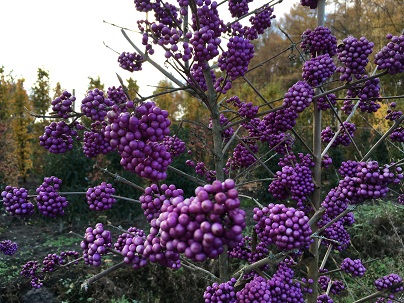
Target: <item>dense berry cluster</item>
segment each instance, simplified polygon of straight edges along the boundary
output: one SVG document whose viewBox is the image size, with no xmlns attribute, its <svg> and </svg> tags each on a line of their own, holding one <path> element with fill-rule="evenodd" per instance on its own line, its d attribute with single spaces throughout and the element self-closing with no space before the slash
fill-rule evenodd
<svg viewBox="0 0 404 303">
<path fill-rule="evenodd" d="M 146 235 L 143 230 L 134 227 L 129 228 L 127 233 L 122 234 L 118 239 L 117 243 L 114 244 L 114 247 L 119 251 L 120 251 L 124 258 L 124 262 L 127 264 L 131 264 L 134 269 L 136 269 L 147 265 L 147 259 L 143 257 L 144 243 L 146 239 Z"/>
<path fill-rule="evenodd" d="M 245 139 L 244 142 L 248 147 L 251 151 L 251 152 L 242 143 L 238 143 L 234 149 L 232 155 L 228 160 L 226 164 L 226 167 L 233 169 L 241 168 L 250 166 L 256 162 L 256 159 L 252 153 L 250 152 L 257 153 L 258 151 L 258 144 L 253 140 L 249 139 Z"/>
<path fill-rule="evenodd" d="M 101 256 L 107 253 L 107 248 L 112 246 L 111 234 L 108 230 L 104 230 L 104 227 L 102 223 L 96 223 L 94 230 L 92 227 L 88 227 L 85 232 L 84 239 L 82 240 L 80 245 L 83 251 L 83 256 L 85 263 L 90 265 L 97 266 L 101 266 Z"/>
<path fill-rule="evenodd" d="M 163 204 L 170 204 L 173 199 L 180 196 L 182 197 L 185 192 L 181 189 L 177 189 L 175 185 L 171 184 L 171 185 L 162 184 L 160 187 L 156 184 L 153 184 L 145 189 L 144 194 L 140 195 L 139 201 L 141 202 L 141 206 L 144 211 L 144 215 L 150 223 L 153 218 L 158 218 L 161 212 L 161 208 Z"/>
<path fill-rule="evenodd" d="M 62 180 L 54 176 L 49 177 L 45 177 L 43 182 L 36 190 L 37 195 L 36 199 L 39 212 L 45 216 L 52 217 L 59 215 L 64 215 L 64 210 L 68 205 L 69 203 L 65 197 L 60 196 L 59 192 L 58 192 L 62 183 Z"/>
<path fill-rule="evenodd" d="M 131 72 L 138 71 L 142 70 L 142 66 L 143 58 L 144 57 L 139 54 L 135 53 L 124 52 L 120 54 L 118 58 L 119 66 L 124 69 Z"/>
<path fill-rule="evenodd" d="M 249 8 L 248 5 L 249 2 L 252 2 L 252 0 L 229 0 L 228 3 L 230 13 L 233 18 L 236 17 L 240 17 L 248 13 Z"/>
<path fill-rule="evenodd" d="M 336 95 L 334 94 L 329 94 L 325 97 L 321 97 L 317 99 L 317 109 L 319 110 L 323 110 L 323 111 L 328 109 L 332 107 L 331 106 L 335 107 L 336 103 Z M 328 101 L 327 99 L 328 97 Z"/>
<path fill-rule="evenodd" d="M 232 278 L 230 281 L 219 284 L 215 282 L 210 286 L 207 287 L 204 293 L 203 298 L 205 299 L 205 303 L 236 303 L 236 292 L 234 286 L 236 282 L 236 278 Z"/>
<path fill-rule="evenodd" d="M 359 80 L 365 73 L 365 68 L 369 61 L 368 57 L 372 52 L 374 44 L 373 42 L 369 42 L 364 36 L 359 39 L 352 36 L 348 36 L 350 37 L 344 39 L 342 44 L 337 47 L 338 58 L 344 65 L 337 68 L 337 72 L 342 73 L 340 77 L 340 81 L 344 81 L 351 82 L 354 77 Z"/>
<path fill-rule="evenodd" d="M 226 71 L 230 81 L 233 81 L 247 72 L 250 61 L 254 55 L 254 46 L 249 40 L 242 37 L 235 36 L 230 38 L 227 46 L 228 50 L 223 52 L 218 61 L 218 66 L 222 71 Z M 220 80 L 218 79 L 215 86 L 217 91 L 224 93 L 227 91 L 223 86 L 221 90 L 219 84 Z"/>
<path fill-rule="evenodd" d="M 252 237 L 246 236 L 232 249 L 228 253 L 229 257 L 247 261 L 248 263 L 252 263 L 262 259 L 268 256 L 269 251 L 266 242 L 260 242 L 253 245 L 252 241 Z"/>
<path fill-rule="evenodd" d="M 291 195 L 292 199 L 297 202 L 298 209 L 303 210 L 307 210 L 304 203 L 307 199 L 306 197 L 314 191 L 314 185 L 312 177 L 311 167 L 314 167 L 314 163 L 308 154 L 306 156 L 300 153 L 299 155 L 299 162 L 294 154 L 281 158 L 279 164 L 282 168 L 281 170 L 276 172 L 275 178 L 268 187 L 268 191 L 276 198 L 282 200 L 286 199 Z"/>
<path fill-rule="evenodd" d="M 45 127 L 43 135 L 39 137 L 39 142 L 41 146 L 42 146 L 50 152 L 56 154 L 60 154 L 72 149 L 73 147 L 73 139 L 76 138 L 77 140 L 77 129 L 81 129 L 84 127 L 78 122 L 72 125 L 68 125 L 65 121 L 60 121 L 58 122 L 51 122 L 50 125 Z M 73 129 L 74 126 L 76 129 Z"/>
<path fill-rule="evenodd" d="M 303 66 L 303 71 L 302 76 L 305 81 L 314 87 L 323 84 L 326 80 L 332 76 L 336 69 L 336 67 L 332 59 L 329 54 L 325 54 L 313 58 L 305 62 Z"/>
<path fill-rule="evenodd" d="M 300 2 L 302 6 L 306 6 L 310 8 L 311 9 L 315 9 L 317 8 L 317 4 L 318 0 L 300 0 Z"/>
<path fill-rule="evenodd" d="M 392 273 L 376 280 L 374 283 L 378 291 L 380 291 L 388 289 L 391 293 L 395 293 L 400 292 L 404 290 L 402 278 L 397 274 Z"/>
<path fill-rule="evenodd" d="M 242 231 L 245 227 L 245 214 L 244 210 L 240 209 L 240 202 L 238 198 L 238 192 L 235 188 L 234 180 L 228 179 L 223 182 L 216 180 L 211 184 L 208 184 L 203 187 L 198 187 L 195 191 L 196 196 L 189 199 L 185 199 L 181 196 L 174 198 L 170 204 L 163 204 L 159 218 L 151 221 L 152 226 L 151 233 L 160 234 L 159 245 L 163 248 L 174 252 L 183 253 L 188 258 L 199 263 L 209 258 L 217 258 L 223 251 L 223 246 L 226 245 L 231 249 L 237 245 L 242 239 Z"/>
<path fill-rule="evenodd" d="M 272 204 L 272 203 L 262 209 L 254 208 L 254 215 L 253 217 L 256 222 L 255 229 L 261 241 L 269 244 L 273 244 L 277 246 L 279 250 L 283 251 L 297 249 L 307 248 L 312 241 L 311 237 L 311 229 L 308 223 L 309 219 L 303 211 L 299 211 L 292 207 L 287 207 L 282 204 Z"/>
<path fill-rule="evenodd" d="M 276 272 L 271 279 L 267 280 L 259 275 L 255 276 L 251 281 L 246 284 L 242 290 L 236 293 L 237 301 L 239 303 L 252 303 L 258 302 L 262 303 L 267 302 L 288 302 L 303 303 L 304 299 L 300 284 L 294 281 L 294 272 L 290 267 L 288 260 L 283 261 L 285 262 L 280 263 Z"/>
<path fill-rule="evenodd" d="M 382 70 L 386 69 L 389 74 L 395 74 L 404 72 L 404 34 L 398 36 L 394 36 L 391 34 L 386 35 L 386 39 L 390 40 L 387 45 L 383 47 L 381 51 L 375 55 L 375 61 L 374 61 L 377 66 L 378 70 Z"/>
<path fill-rule="evenodd" d="M 317 297 L 317 303 L 334 303 L 334 301 L 330 296 L 326 294 L 322 294 Z"/>
<path fill-rule="evenodd" d="M 96 88 L 93 90 L 89 90 L 86 95 L 86 97 L 82 100 L 81 109 L 82 113 L 94 121 L 104 121 L 106 115 L 109 107 L 115 104 L 109 99 L 104 97 L 104 92 Z"/>
<path fill-rule="evenodd" d="M 387 115 L 385 117 L 386 120 L 394 121 L 401 117 L 403 113 L 402 112 L 402 111 L 395 110 L 396 104 L 396 102 L 392 102 L 390 103 L 390 107 L 387 111 Z"/>
<path fill-rule="evenodd" d="M 288 89 L 288 93 L 285 93 L 284 98 L 283 105 L 289 109 L 294 111 L 296 113 L 300 113 L 304 111 L 304 109 L 310 105 L 312 101 L 314 95 L 314 91 L 312 87 L 307 83 L 303 81 L 299 81 Z"/>
<path fill-rule="evenodd" d="M 10 240 L 4 240 L 0 241 L 0 251 L 4 253 L 6 255 L 11 255 L 15 254 L 18 248 L 18 247 L 17 243 L 13 242 Z"/>
<path fill-rule="evenodd" d="M 91 210 L 101 211 L 110 209 L 115 202 L 116 204 L 116 200 L 113 196 L 115 190 L 110 183 L 103 182 L 99 185 L 88 189 L 86 193 L 87 203 Z"/>
<path fill-rule="evenodd" d="M 24 188 L 19 188 L 10 186 L 6 186 L 4 191 L 2 191 L 1 196 L 3 199 L 3 204 L 5 208 L 6 212 L 12 215 L 25 216 L 31 216 L 34 212 L 34 205 L 29 201 L 28 196 L 28 191 Z"/>
<path fill-rule="evenodd" d="M 171 155 L 173 157 L 179 156 L 180 154 L 184 153 L 186 149 L 186 145 L 185 142 L 180 139 L 176 136 L 165 136 L 163 140 L 163 143 L 166 149 Z"/>
<path fill-rule="evenodd" d="M 340 130 L 338 134 L 332 144 L 333 147 L 340 145 L 348 146 L 351 142 L 351 137 L 355 136 L 354 135 L 354 131 L 357 129 L 353 123 L 347 122 L 346 121 L 340 126 Z M 327 143 L 331 142 L 331 141 L 335 135 L 335 134 L 329 126 L 324 129 L 323 129 L 321 133 L 321 137 L 323 142 Z"/>
<path fill-rule="evenodd" d="M 168 166 L 171 162 L 171 155 L 166 149 L 163 143 L 164 137 L 170 134 L 169 126 L 171 123 L 168 117 L 168 112 L 157 107 L 154 102 L 146 102 L 137 106 L 133 113 L 125 112 L 121 113 L 114 118 L 112 123 L 106 126 L 104 132 L 105 137 L 113 148 L 117 148 L 118 152 L 121 156 L 121 165 L 126 169 L 136 173 L 142 177 L 153 180 L 160 180 L 166 178 L 166 171 Z"/>
<path fill-rule="evenodd" d="M 254 16 L 250 17 L 249 22 L 250 20 L 251 26 L 251 27 L 246 29 L 246 38 L 250 40 L 254 40 L 258 38 L 258 35 L 263 34 L 267 28 L 271 26 L 272 19 L 273 19 L 277 16 L 273 15 L 272 15 L 274 10 L 273 6 L 265 5 L 256 12 Z"/>
<path fill-rule="evenodd" d="M 342 262 L 341 265 L 341 269 L 345 272 L 350 274 L 355 277 L 359 277 L 363 276 L 366 271 L 366 269 L 362 263 L 363 262 L 359 259 L 353 260 L 349 258 L 345 258 Z"/>
<path fill-rule="evenodd" d="M 91 131 L 84 131 L 83 146 L 82 145 L 83 152 L 88 158 L 95 157 L 101 154 L 106 154 L 113 150 L 113 149 L 104 135 L 104 129 L 107 123 L 103 122 L 97 121 L 91 124 Z"/>
<path fill-rule="evenodd" d="M 65 90 L 62 94 L 51 102 L 52 107 L 52 111 L 55 112 L 56 116 L 62 118 L 66 119 L 70 116 L 68 114 L 73 111 L 72 105 L 76 99 L 73 95 L 66 91 Z"/>
<path fill-rule="evenodd" d="M 389 136 L 390 139 L 394 142 L 404 142 L 404 127 L 397 127 L 397 128 L 393 130 Z"/>
<path fill-rule="evenodd" d="M 313 30 L 309 29 L 303 32 L 302 37 L 301 48 L 305 50 L 306 52 L 311 54 L 312 57 L 316 57 L 317 55 L 324 54 L 329 54 L 330 57 L 334 56 L 337 52 L 337 41 L 336 37 L 332 34 L 330 29 L 326 27 L 319 26 Z"/>
<path fill-rule="evenodd" d="M 325 229 L 322 235 L 326 238 L 320 244 L 327 246 L 333 245 L 333 249 L 340 251 L 343 251 L 347 249 L 351 243 L 350 236 L 346 229 L 345 230 L 345 225 L 349 225 L 353 220 L 345 220 L 343 217 Z M 318 223 L 320 229 L 331 221 L 326 212 Z"/>
</svg>

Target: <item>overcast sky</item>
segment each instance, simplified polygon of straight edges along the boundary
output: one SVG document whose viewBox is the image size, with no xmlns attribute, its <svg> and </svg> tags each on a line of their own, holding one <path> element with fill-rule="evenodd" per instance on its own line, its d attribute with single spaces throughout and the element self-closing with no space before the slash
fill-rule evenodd
<svg viewBox="0 0 404 303">
<path fill-rule="evenodd" d="M 88 77 L 100 77 L 106 88 L 113 86 L 120 86 L 115 74 L 117 73 L 124 79 L 131 77 L 137 81 L 140 87 L 140 93 L 145 96 L 151 94 L 159 80 L 165 79 L 155 69 L 148 64 L 144 64 L 142 72 L 130 73 L 120 68 L 117 61 L 118 55 L 111 50 L 104 46 L 103 42 L 120 53 L 124 51 L 133 52 L 133 49 L 122 35 L 120 29 L 103 22 L 104 20 L 133 30 L 137 29 L 136 20 L 145 18 L 144 14 L 136 12 L 133 0 L 71 0 L 67 1 L 55 0 L 0 0 L 0 26 L 1 30 L 0 51 L 0 66 L 5 66 L 6 72 L 13 71 L 13 75 L 19 78 L 25 78 L 25 88 L 29 89 L 36 80 L 38 66 L 49 71 L 52 89 L 57 82 L 70 92 L 74 89 L 79 100 L 85 93 L 89 81 Z M 299 0 L 283 0 L 282 4 L 275 6 L 275 15 L 279 17 Z M 132 32 L 127 32 L 134 42 L 140 46 L 140 35 Z M 256 0 L 253 2 L 261 5 L 262 0 Z"/>
</svg>

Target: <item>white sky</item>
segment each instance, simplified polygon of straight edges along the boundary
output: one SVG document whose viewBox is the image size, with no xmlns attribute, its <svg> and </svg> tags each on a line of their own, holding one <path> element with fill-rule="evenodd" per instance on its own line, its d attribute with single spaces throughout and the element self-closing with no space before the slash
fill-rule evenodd
<svg viewBox="0 0 404 303">
<path fill-rule="evenodd" d="M 38 66 L 49 71 L 52 90 L 57 82 L 61 82 L 62 87 L 70 92 L 74 89 L 79 102 L 85 93 L 89 82 L 88 76 L 95 78 L 99 75 L 106 88 L 113 86 L 120 86 L 115 74 L 117 72 L 124 80 L 130 77 L 136 80 L 140 87 L 140 93 L 144 96 L 149 95 L 156 89 L 147 85 L 157 85 L 158 81 L 165 78 L 159 72 L 147 63 L 143 64 L 143 71 L 131 73 L 120 68 L 117 61 L 118 55 L 104 46 L 103 42 L 120 53 L 124 51 L 133 52 L 133 49 L 122 35 L 119 28 L 106 24 L 103 20 L 131 29 L 137 30 L 136 20 L 145 18 L 145 14 L 138 13 L 135 9 L 133 0 L 73 0 L 66 1 L 56 0 L 0 0 L 0 66 L 4 66 L 7 72 L 12 70 L 14 75 L 19 78 L 25 78 L 25 88 L 30 89 L 36 80 Z M 275 14 L 279 19 L 297 0 L 284 0 L 281 4 L 275 6 Z M 131 32 L 127 32 L 135 44 L 141 46 L 140 35 Z M 263 0 L 255 0 L 254 4 L 262 5 Z M 153 58 L 158 58 L 155 54 Z"/>
</svg>

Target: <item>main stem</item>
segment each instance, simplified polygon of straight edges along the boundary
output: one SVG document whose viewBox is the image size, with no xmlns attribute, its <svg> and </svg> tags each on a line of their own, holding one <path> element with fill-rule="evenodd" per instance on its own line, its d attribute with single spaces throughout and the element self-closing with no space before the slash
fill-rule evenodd
<svg viewBox="0 0 404 303">
<path fill-rule="evenodd" d="M 214 88 L 213 81 L 210 72 L 210 68 L 208 64 L 206 64 L 207 68 L 203 71 L 208 90 L 206 96 L 207 97 L 206 104 L 210 111 L 212 124 L 213 155 L 214 162 L 217 180 L 224 181 L 224 172 L 223 170 L 224 166 L 223 143 L 223 139 L 222 135 L 223 129 L 220 123 L 220 119 L 219 106 L 217 100 L 216 92 Z M 225 247 L 224 251 L 219 257 L 219 261 L 220 281 L 224 282 L 229 280 L 228 262 L 227 247 Z"/>
<path fill-rule="evenodd" d="M 313 193 L 312 202 L 316 211 L 320 208 L 321 204 L 321 119 L 322 121 L 321 111 L 317 109 L 317 99 L 315 99 L 314 103 L 313 124 L 314 122 L 313 133 L 313 152 L 315 165 L 313 171 L 313 176 L 316 187 Z M 308 278 L 317 281 L 319 273 L 319 259 L 318 238 L 314 238 L 314 240 L 310 247 L 310 251 L 314 256 L 314 260 L 307 265 L 308 272 Z M 319 0 L 317 5 L 318 17 L 318 26 L 324 26 L 325 12 L 325 0 Z M 308 295 L 308 303 L 317 303 L 318 291 L 317 287 L 313 287 L 313 292 Z M 316 232 L 318 228 L 316 224 L 312 228 L 312 232 Z"/>
</svg>

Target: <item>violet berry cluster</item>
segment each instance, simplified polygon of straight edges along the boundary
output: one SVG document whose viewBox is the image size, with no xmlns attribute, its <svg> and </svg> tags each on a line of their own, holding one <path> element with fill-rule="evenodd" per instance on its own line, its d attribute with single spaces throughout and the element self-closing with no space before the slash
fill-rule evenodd
<svg viewBox="0 0 404 303">
<path fill-rule="evenodd" d="M 366 269 L 362 263 L 363 262 L 359 259 L 353 260 L 349 258 L 345 258 L 342 262 L 340 268 L 345 272 L 350 274 L 355 277 L 360 277 L 364 275 L 366 271 Z"/>
<path fill-rule="evenodd" d="M 2 191 L 1 196 L 3 199 L 3 204 L 5 208 L 6 212 L 12 215 L 16 215 L 25 217 L 26 216 L 31 216 L 34 212 L 34 206 L 29 200 L 28 195 L 28 191 L 24 188 L 19 188 L 10 186 L 6 186 L 4 191 Z"/>
<path fill-rule="evenodd" d="M 339 145 L 341 145 L 348 146 L 352 141 L 351 139 L 354 135 L 356 128 L 354 124 L 349 122 L 344 121 L 342 126 L 341 124 L 340 129 L 340 130 L 338 134 L 333 142 L 331 146 L 335 147 Z M 326 128 L 321 131 L 321 138 L 323 142 L 328 143 L 332 140 L 335 134 L 333 130 L 328 126 Z"/>
<path fill-rule="evenodd" d="M 18 247 L 17 243 L 13 242 L 10 240 L 4 240 L 0 241 L 0 251 L 4 253 L 6 255 L 11 255 L 15 254 L 18 248 Z"/>
<path fill-rule="evenodd" d="M 41 146 L 42 146 L 50 152 L 56 154 L 61 154 L 73 148 L 74 139 L 79 139 L 77 130 L 81 130 L 84 128 L 81 124 L 76 121 L 76 123 L 69 125 L 64 121 L 57 122 L 51 122 L 50 125 L 46 126 L 44 130 L 44 134 L 39 137 L 39 142 Z"/>
<path fill-rule="evenodd" d="M 97 267 L 101 265 L 101 259 L 103 254 L 104 256 L 107 252 L 107 248 L 111 247 L 112 243 L 110 231 L 104 229 L 103 223 L 96 223 L 95 228 L 89 227 L 87 228 L 85 233 L 84 238 L 81 242 L 80 245 L 83 251 L 83 257 L 86 264 L 92 265 Z"/>
<path fill-rule="evenodd" d="M 170 204 L 173 199 L 180 196 L 183 196 L 184 192 L 182 189 L 177 189 L 175 185 L 171 184 L 171 185 L 162 184 L 160 187 L 156 184 L 152 184 L 152 185 L 146 188 L 145 189 L 144 193 L 140 196 L 139 201 L 141 202 L 141 206 L 144 211 L 144 215 L 150 223 L 153 218 L 158 218 L 161 212 L 161 207 L 165 204 Z"/>
<path fill-rule="evenodd" d="M 338 57 L 339 61 L 344 65 L 337 68 L 337 72 L 341 73 L 340 81 L 344 81 L 351 82 L 355 78 L 359 80 L 365 73 L 365 68 L 370 60 L 368 58 L 372 51 L 374 43 L 369 41 L 364 37 L 358 39 L 352 36 L 349 36 L 343 40 L 343 43 L 339 45 L 337 49 Z"/>
<path fill-rule="evenodd" d="M 271 203 L 262 209 L 254 208 L 254 213 L 253 218 L 256 223 L 255 230 L 257 233 L 260 240 L 268 244 L 274 244 L 281 251 L 285 251 L 295 249 L 299 249 L 308 248 L 312 241 L 311 236 L 312 231 L 308 223 L 309 219 L 304 212 L 291 207 L 287 207 L 283 204 L 275 204 Z"/>
<path fill-rule="evenodd" d="M 334 56 L 337 52 L 337 41 L 336 37 L 332 34 L 330 29 L 326 27 L 320 26 L 313 30 L 309 29 L 303 32 L 302 37 L 301 48 L 303 49 L 313 57 L 323 54 L 329 54 L 330 57 Z"/>
<path fill-rule="evenodd" d="M 96 88 L 93 90 L 89 90 L 86 95 L 86 97 L 82 100 L 81 109 L 82 113 L 83 113 L 94 121 L 104 121 L 105 117 L 107 114 L 108 108 L 115 104 L 109 99 L 104 97 L 104 92 Z"/>
<path fill-rule="evenodd" d="M 57 117 L 66 119 L 69 117 L 69 113 L 73 111 L 72 104 L 73 106 L 75 99 L 77 98 L 67 91 L 63 91 L 63 92 L 60 96 L 55 99 L 51 101 L 52 109 L 52 110 L 55 114 Z"/>
<path fill-rule="evenodd" d="M 36 199 L 39 212 L 44 215 L 52 218 L 58 215 L 64 215 L 64 210 L 68 205 L 69 203 L 65 197 L 60 196 L 59 192 L 62 180 L 54 176 L 49 177 L 45 177 L 43 182 L 36 190 L 37 195 Z"/>
<path fill-rule="evenodd" d="M 386 39 L 390 40 L 387 45 L 382 48 L 382 50 L 375 55 L 375 59 L 374 61 L 377 66 L 378 70 L 382 70 L 387 69 L 388 73 L 393 75 L 395 74 L 404 72 L 404 34 L 398 36 L 394 36 L 391 34 L 387 34 Z"/>
<path fill-rule="evenodd" d="M 102 182 L 101 184 L 94 187 L 88 189 L 86 193 L 87 203 L 89 206 L 90 210 L 102 211 L 110 209 L 117 200 L 112 196 L 115 192 L 115 188 L 110 183 Z"/>
<path fill-rule="evenodd" d="M 142 63 L 144 59 L 142 55 L 135 53 L 137 52 L 132 53 L 126 52 L 124 52 L 120 54 L 118 58 L 119 66 L 124 69 L 130 72 L 138 71 L 142 70 Z"/>
<path fill-rule="evenodd" d="M 325 54 L 313 58 L 305 62 L 303 66 L 303 71 L 302 76 L 305 81 L 314 87 L 323 84 L 326 80 L 330 78 L 335 71 L 336 67 L 332 59 L 329 54 Z"/>
<path fill-rule="evenodd" d="M 124 258 L 124 262 L 127 264 L 131 264 L 134 269 L 138 269 L 147 265 L 147 259 L 143 256 L 144 244 L 146 239 L 146 235 L 143 230 L 134 227 L 130 227 L 127 232 L 119 236 L 117 241 L 114 245 L 115 249 L 121 252 L 121 253 Z"/>
<path fill-rule="evenodd" d="M 215 282 L 210 286 L 207 287 L 204 293 L 203 298 L 205 299 L 205 303 L 220 303 L 218 302 L 227 303 L 236 303 L 236 291 L 234 287 L 235 284 L 237 280 L 233 277 L 230 281 L 226 282 L 220 284 Z"/>
</svg>

